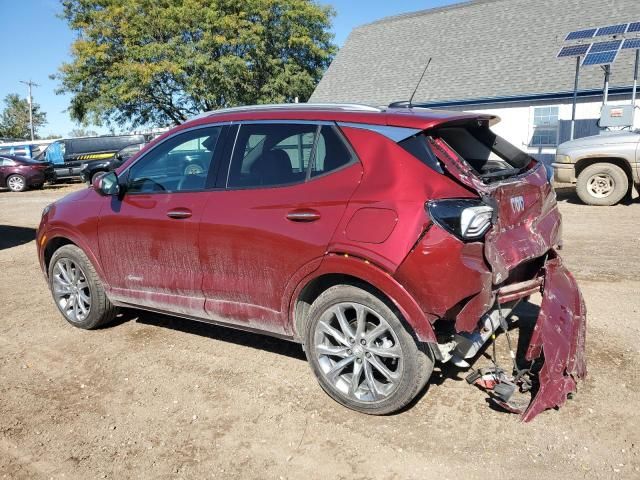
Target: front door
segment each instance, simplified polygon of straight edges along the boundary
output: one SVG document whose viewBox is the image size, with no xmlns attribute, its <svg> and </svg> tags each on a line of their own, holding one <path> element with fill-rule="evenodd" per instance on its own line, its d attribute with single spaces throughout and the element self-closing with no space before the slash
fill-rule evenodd
<svg viewBox="0 0 640 480">
<path fill-rule="evenodd" d="M 204 310 L 204 302 L 201 288 L 202 272 L 200 267 L 198 237 L 200 220 L 207 200 L 206 188 L 214 179 L 217 162 L 216 147 L 224 127 L 214 126 L 190 130 L 170 137 L 142 156 L 122 176 L 129 179 L 122 199 L 115 197 L 102 209 L 99 224 L 99 246 L 105 273 L 114 299 L 150 308 L 189 315 L 201 316 Z M 194 158 L 198 158 L 200 168 L 196 170 L 188 168 Z"/>
<path fill-rule="evenodd" d="M 249 123 L 240 126 L 227 177 L 220 190 L 210 192 L 200 231 L 201 261 L 203 268 L 203 289 L 206 299 L 206 313 L 209 318 L 286 335 L 286 317 L 288 302 L 285 293 L 291 282 L 317 268 L 362 174 L 362 168 L 335 126 L 309 123 Z"/>
</svg>

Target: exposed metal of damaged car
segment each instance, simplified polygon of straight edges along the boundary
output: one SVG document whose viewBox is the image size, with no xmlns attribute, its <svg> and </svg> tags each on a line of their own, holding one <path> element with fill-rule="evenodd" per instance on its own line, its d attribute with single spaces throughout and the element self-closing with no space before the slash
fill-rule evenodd
<svg viewBox="0 0 640 480">
<path fill-rule="evenodd" d="M 493 116 L 415 108 L 376 108 L 358 105 L 298 104 L 244 107 L 205 113 L 162 135 L 115 170 L 95 178 L 89 189 L 63 198 L 44 210 L 37 237 L 39 260 L 55 302 L 65 319 L 79 328 L 93 329 L 114 319 L 119 307 L 132 307 L 274 336 L 301 343 L 313 372 L 323 390 L 341 405 L 368 414 L 389 414 L 405 408 L 427 384 L 437 361 L 468 370 L 467 381 L 487 391 L 492 403 L 529 421 L 545 410 L 563 405 L 586 374 L 585 349 L 586 311 L 579 287 L 561 260 L 561 217 L 544 166 L 492 132 Z M 537 292 L 543 297 L 537 319 L 529 332 L 511 312 Z M 497 335 L 506 337 L 511 364 L 502 366 L 495 352 Z M 473 365 L 489 347 L 493 367 L 475 369 Z M 519 329 L 518 343 L 511 336 Z"/>
</svg>

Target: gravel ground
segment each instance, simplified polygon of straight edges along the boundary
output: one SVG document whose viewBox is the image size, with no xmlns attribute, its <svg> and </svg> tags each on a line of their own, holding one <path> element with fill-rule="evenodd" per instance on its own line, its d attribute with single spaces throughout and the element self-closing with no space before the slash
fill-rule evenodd
<svg viewBox="0 0 640 480">
<path fill-rule="evenodd" d="M 133 310 L 124 312 L 115 325 L 90 333 L 69 326 L 55 308 L 38 266 L 33 238 L 43 206 L 82 185 L 69 185 L 18 194 L 0 192 L 0 478 L 292 478 L 482 479 L 487 478 L 640 478 L 640 380 L 638 339 L 640 326 L 640 202 L 606 208 L 581 206 L 569 189 L 558 192 L 564 219 L 565 258 L 579 280 L 588 306 L 588 379 L 580 385 L 579 393 L 561 409 L 547 411 L 525 425 L 517 417 L 490 409 L 482 392 L 463 381 L 464 373 L 451 368 L 435 371 L 430 387 L 408 410 L 390 417 L 370 417 L 350 411 L 333 402 L 316 384 L 299 346 L 275 339 Z M 536 306 L 525 303 L 517 315 L 534 319 Z M 498 338 L 498 349 L 505 349 L 503 337 Z"/>
</svg>

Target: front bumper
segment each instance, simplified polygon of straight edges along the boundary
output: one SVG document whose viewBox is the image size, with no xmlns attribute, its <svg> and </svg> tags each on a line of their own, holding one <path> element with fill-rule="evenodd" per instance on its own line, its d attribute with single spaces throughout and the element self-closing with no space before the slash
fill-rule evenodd
<svg viewBox="0 0 640 480">
<path fill-rule="evenodd" d="M 559 183 L 576 183 L 575 168 L 574 164 L 568 163 L 552 163 L 551 166 L 553 167 L 554 175 L 554 180 Z"/>
</svg>

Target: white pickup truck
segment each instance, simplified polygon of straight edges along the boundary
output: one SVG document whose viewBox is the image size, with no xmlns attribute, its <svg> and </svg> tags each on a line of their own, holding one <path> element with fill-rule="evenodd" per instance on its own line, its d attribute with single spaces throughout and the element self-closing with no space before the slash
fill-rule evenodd
<svg viewBox="0 0 640 480">
<path fill-rule="evenodd" d="M 575 183 L 578 196 L 585 203 L 590 205 L 607 206 L 616 204 L 635 189 L 640 193 L 640 131 L 634 132 L 612 132 L 583 138 L 563 143 L 558 147 L 555 161 L 552 165 L 554 170 L 554 177 L 557 182 L 566 183 Z"/>
</svg>

